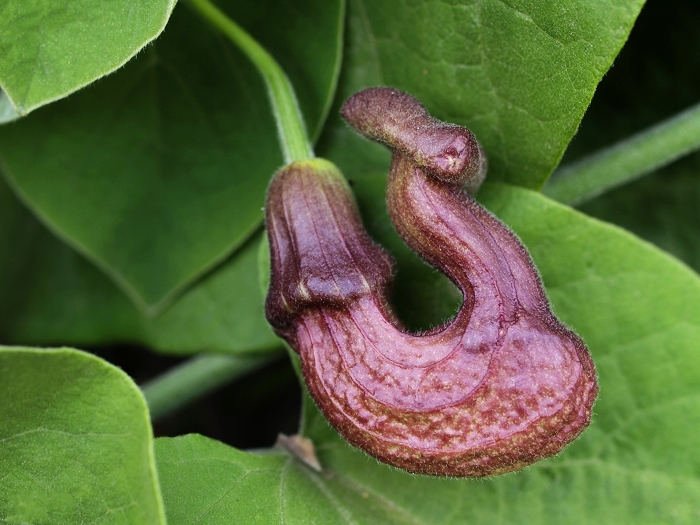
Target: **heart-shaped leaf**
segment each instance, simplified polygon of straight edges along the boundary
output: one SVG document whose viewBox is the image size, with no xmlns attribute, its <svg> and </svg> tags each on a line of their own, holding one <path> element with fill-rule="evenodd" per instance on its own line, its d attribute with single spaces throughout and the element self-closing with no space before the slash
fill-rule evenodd
<svg viewBox="0 0 700 525">
<path fill-rule="evenodd" d="M 0 259 L 0 340 L 28 344 L 54 344 L 58 341 L 75 345 L 95 345 L 124 341 L 143 344 L 168 353 L 183 354 L 202 352 L 248 353 L 268 351 L 280 345 L 263 316 L 263 297 L 258 287 L 257 268 L 257 251 L 260 240 L 259 235 L 247 243 L 228 261 L 183 294 L 171 308 L 155 319 L 145 317 L 109 279 L 81 256 L 53 236 L 20 204 L 6 185 L 0 179 L 0 253 L 9 255 Z"/>
<path fill-rule="evenodd" d="M 169 302 L 173 296 L 240 246 L 261 223 L 265 190 L 270 176 L 282 162 L 275 128 L 262 80 L 244 56 L 187 6 L 181 6 L 175 11 L 163 37 L 118 72 L 79 93 L 0 130 L 0 158 L 3 173 L 23 200 L 52 230 L 103 269 L 144 310 L 153 313 Z M 318 130 L 333 93 L 339 61 L 339 36 L 342 32 L 343 1 L 308 0 L 294 8 L 273 8 L 274 2 L 228 2 L 224 7 L 253 19 L 252 26 L 266 36 L 270 46 L 289 62 L 305 53 L 305 61 L 289 72 L 292 82 L 305 88 L 300 99 L 312 135 Z M 277 36 L 278 28 L 249 14 L 265 8 L 286 18 L 286 23 L 307 35 L 303 40 Z"/>
<path fill-rule="evenodd" d="M 129 377 L 117 368 L 91 355 L 71 349 L 45 350 L 25 348 L 0 347 L 0 513 L 0 522 L 11 524 L 43 523 L 166 524 L 154 462 L 152 434 L 147 406 L 138 388 Z"/>
<path fill-rule="evenodd" d="M 489 159 L 489 178 L 532 188 L 540 188 L 557 164 L 576 129 L 598 83 L 623 45 L 644 0 L 545 2 L 479 0 L 446 3 L 420 2 L 408 5 L 401 0 L 378 2 L 354 0 L 349 3 L 348 45 L 339 90 L 339 102 L 359 89 L 372 85 L 389 85 L 408 92 L 420 100 L 436 118 L 468 126 L 484 145 Z M 369 146 L 339 122 L 322 139 L 320 153 L 334 161 L 351 177 L 366 173 L 368 168 L 388 168 L 388 157 L 379 146 Z"/>
<path fill-rule="evenodd" d="M 3 3 L 0 23 L 0 85 L 8 96 L 18 114 L 23 115 L 43 105 L 63 97 L 119 68 L 148 43 L 159 35 L 165 26 L 175 4 L 175 0 L 157 0 L 135 4 L 132 0 L 118 0 L 105 3 L 98 0 L 58 3 L 47 0 L 10 0 Z"/>
</svg>

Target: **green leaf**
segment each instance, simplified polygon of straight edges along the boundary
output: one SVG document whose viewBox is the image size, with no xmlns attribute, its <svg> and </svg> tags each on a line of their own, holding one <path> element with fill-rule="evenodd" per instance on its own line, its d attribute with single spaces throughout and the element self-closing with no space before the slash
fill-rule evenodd
<svg viewBox="0 0 700 525">
<path fill-rule="evenodd" d="M 259 524 L 263 525 L 279 523 L 304 525 L 344 523 L 394 523 L 395 510 L 391 502 L 372 497 L 363 491 L 347 485 L 347 479 L 330 472 L 319 473 L 297 460 L 294 456 L 282 451 L 272 451 L 263 455 L 246 453 L 198 435 L 190 435 L 173 439 L 161 438 L 156 440 L 156 453 L 158 468 L 169 525 L 225 525 L 233 523 Z"/>
<path fill-rule="evenodd" d="M 597 85 L 623 44 L 644 0 L 545 2 L 490 0 L 410 3 L 400 0 L 369 2 L 354 0 L 349 5 L 348 49 L 339 87 L 339 100 L 368 85 L 389 85 L 409 92 L 423 102 L 434 117 L 468 126 L 483 144 L 489 159 L 490 180 L 500 180 L 532 188 L 540 188 L 558 162 L 575 131 Z M 334 161 L 351 177 L 371 168 L 372 172 L 388 165 L 388 156 L 351 135 L 351 131 L 338 122 L 322 140 L 320 153 Z"/>
<path fill-rule="evenodd" d="M 0 347 L 0 508 L 0 522 L 12 524 L 43 523 L 166 524 L 155 467 L 152 435 L 147 408 L 138 388 L 129 377 L 117 368 L 89 354 L 70 349 L 46 350 L 23 348 Z"/>
<path fill-rule="evenodd" d="M 257 251 L 260 235 L 248 242 L 230 259 L 183 294 L 171 308 L 155 319 L 144 316 L 108 278 L 81 256 L 50 234 L 17 200 L 0 179 L 0 252 L 10 256 L 0 258 L 0 340 L 26 344 L 54 344 L 58 341 L 82 346 L 103 344 L 123 341 L 142 344 L 167 353 L 186 354 L 204 351 L 234 353 L 266 352 L 280 346 L 264 317 L 263 300 L 257 282 Z"/>
<path fill-rule="evenodd" d="M 119 68 L 148 43 L 159 35 L 164 28 L 175 4 L 175 0 L 156 0 L 135 4 L 130 0 L 117 0 L 106 3 L 95 0 L 56 3 L 49 0 L 7 0 L 2 3 L 0 22 L 0 85 L 7 94 L 19 114 L 23 115 L 45 104 L 64 97 L 82 87 Z"/>
<path fill-rule="evenodd" d="M 177 8 L 163 36 L 120 71 L 68 99 L 0 129 L 0 163 L 5 176 L 34 213 L 57 234 L 108 273 L 139 307 L 151 314 L 160 310 L 195 279 L 232 254 L 260 225 L 267 181 L 282 161 L 274 125 L 260 76 L 235 48 L 187 7 Z M 306 55 L 306 65 L 289 72 L 292 82 L 309 88 L 300 99 L 312 134 L 319 128 L 335 86 L 342 7 L 342 1 L 307 0 L 292 11 L 280 10 L 294 27 L 306 30 L 307 38 L 300 40 L 301 51 L 281 37 L 269 38 L 270 44 L 283 47 L 281 55 L 291 60 L 312 44 L 317 53 Z M 228 2 L 241 14 L 267 6 L 270 2 Z M 276 34 L 277 29 L 258 20 L 252 27 Z"/>
<path fill-rule="evenodd" d="M 490 523 L 495 522 L 550 523 L 694 523 L 700 511 L 700 463 L 697 458 L 700 424 L 700 361 L 697 350 L 700 343 L 700 279 L 680 263 L 622 230 L 597 222 L 532 192 L 491 184 L 482 192 L 481 199 L 522 237 L 538 265 L 557 315 L 581 334 L 591 349 L 600 378 L 600 396 L 591 427 L 558 457 L 537 464 L 521 472 L 484 481 L 442 480 L 408 475 L 379 464 L 343 443 L 313 406 L 307 406 L 305 433 L 315 441 L 322 465 L 347 478 L 346 485 L 391 502 L 399 512 L 391 523 Z M 400 514 L 412 517 L 405 521 Z"/>
</svg>

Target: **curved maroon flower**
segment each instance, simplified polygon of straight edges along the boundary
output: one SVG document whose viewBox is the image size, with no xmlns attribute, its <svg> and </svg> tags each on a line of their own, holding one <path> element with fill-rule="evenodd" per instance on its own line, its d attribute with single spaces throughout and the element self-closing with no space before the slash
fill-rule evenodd
<svg viewBox="0 0 700 525">
<path fill-rule="evenodd" d="M 526 250 L 512 233 L 449 179 L 463 182 L 482 177 L 483 159 L 464 157 L 462 171 L 436 178 L 424 159 L 451 157 L 436 150 L 434 137 L 428 133 L 427 153 L 413 121 L 407 134 L 401 126 L 402 115 L 427 114 L 415 99 L 400 93 L 401 105 L 382 106 L 397 91 L 377 88 L 352 97 L 342 111 L 347 121 L 371 137 L 380 139 L 394 150 L 387 195 L 390 213 L 399 233 L 416 252 L 452 279 L 464 293 L 464 304 L 452 322 L 421 335 L 405 332 L 392 315 L 385 296 L 393 268 L 389 256 L 371 240 L 363 228 L 352 195 L 342 175 L 326 160 L 296 162 L 277 173 L 268 192 L 267 225 L 270 239 L 272 278 L 265 310 L 272 325 L 300 355 L 305 381 L 320 409 L 341 435 L 379 460 L 416 473 L 451 476 L 488 476 L 512 471 L 557 453 L 588 425 L 597 390 L 595 371 L 585 344 L 552 315 L 538 275 Z M 483 155 L 479 147 L 470 147 L 468 155 Z M 460 128 L 457 136 L 474 136 Z M 411 99 L 419 107 L 411 114 Z M 449 150 L 455 142 L 443 140 Z"/>
</svg>

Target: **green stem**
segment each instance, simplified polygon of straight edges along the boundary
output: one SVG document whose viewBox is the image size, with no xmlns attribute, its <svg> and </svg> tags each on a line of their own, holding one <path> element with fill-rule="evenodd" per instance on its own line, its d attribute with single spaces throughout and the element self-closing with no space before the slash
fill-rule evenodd
<svg viewBox="0 0 700 525">
<path fill-rule="evenodd" d="M 242 28 L 227 16 L 208 0 L 190 0 L 191 4 L 206 18 L 246 54 L 261 74 L 266 84 L 277 126 L 278 133 L 286 164 L 296 160 L 310 159 L 314 157 L 313 151 L 292 85 L 282 69 L 268 52 Z"/>
<path fill-rule="evenodd" d="M 543 190 L 544 194 L 563 203 L 574 205 L 591 199 L 609 190 L 664 166 L 686 154 L 700 148 L 700 103 L 667 120 L 614 145 L 557 170 Z"/>
<path fill-rule="evenodd" d="M 255 371 L 280 356 L 278 352 L 257 356 L 241 356 L 205 355 L 196 357 L 172 369 L 142 386 L 142 390 L 148 404 L 152 420 L 155 421 L 188 404 L 234 379 Z"/>
</svg>

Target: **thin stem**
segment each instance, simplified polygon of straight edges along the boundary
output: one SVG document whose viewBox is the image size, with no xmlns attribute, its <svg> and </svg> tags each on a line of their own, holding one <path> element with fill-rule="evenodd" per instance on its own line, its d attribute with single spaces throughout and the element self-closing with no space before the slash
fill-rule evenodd
<svg viewBox="0 0 700 525">
<path fill-rule="evenodd" d="M 148 404 L 152 420 L 155 421 L 192 402 L 230 381 L 255 371 L 280 356 L 278 352 L 257 356 L 241 356 L 205 355 L 196 357 L 172 369 L 142 386 L 142 390 Z"/>
<path fill-rule="evenodd" d="M 190 0 L 191 4 L 210 22 L 222 32 L 247 55 L 262 76 L 266 84 L 277 126 L 278 133 L 286 164 L 293 161 L 314 158 L 313 152 L 293 88 L 289 80 L 281 68 L 270 54 L 242 28 L 227 16 L 208 0 Z"/>
<path fill-rule="evenodd" d="M 664 166 L 686 154 L 700 148 L 700 103 L 667 120 L 614 145 L 558 170 L 543 189 L 543 193 L 554 199 L 567 204 L 574 205 L 591 199 L 609 190 Z"/>
</svg>

